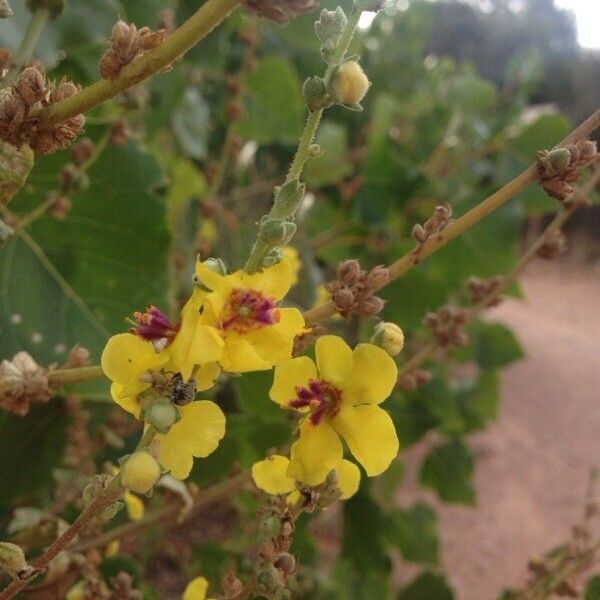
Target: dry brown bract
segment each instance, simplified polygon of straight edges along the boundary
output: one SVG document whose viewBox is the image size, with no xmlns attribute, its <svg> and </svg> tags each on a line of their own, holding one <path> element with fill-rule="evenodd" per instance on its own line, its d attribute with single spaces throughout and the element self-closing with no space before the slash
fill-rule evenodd
<svg viewBox="0 0 600 600">
<path fill-rule="evenodd" d="M 262 17 L 266 18 L 281 24 L 296 16 L 307 13 L 315 8 L 316 4 L 315 0 L 242 0 L 247 9 Z"/>
<path fill-rule="evenodd" d="M 575 189 L 570 184 L 577 182 L 580 176 L 579 169 L 593 163 L 597 158 L 597 143 L 589 140 L 584 140 L 566 147 L 556 148 L 550 151 L 543 150 L 538 152 L 536 167 L 538 179 L 542 187 L 550 196 L 559 200 L 568 206 Z"/>
<path fill-rule="evenodd" d="M 162 29 L 153 32 L 149 27 L 143 27 L 138 30 L 135 24 L 128 24 L 121 20 L 114 25 L 108 47 L 100 61 L 100 74 L 105 79 L 112 80 L 117 78 L 124 67 L 146 52 L 160 45 L 166 37 L 166 31 Z"/>
<path fill-rule="evenodd" d="M 40 68 L 32 66 L 23 70 L 16 82 L 11 86 L 0 91 L 0 139 L 20 148 L 24 143 L 28 143 L 35 152 L 48 154 L 67 147 L 80 133 L 85 122 L 84 116 L 80 114 L 60 123 L 47 125 L 36 116 L 35 109 L 48 107 L 78 92 L 80 88 L 73 83 L 64 80 L 59 83 L 47 83 L 45 75 Z"/>
</svg>

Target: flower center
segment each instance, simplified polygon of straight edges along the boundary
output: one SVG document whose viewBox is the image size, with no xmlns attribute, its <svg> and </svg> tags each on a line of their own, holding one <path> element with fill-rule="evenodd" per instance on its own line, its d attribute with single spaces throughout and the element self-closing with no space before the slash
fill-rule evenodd
<svg viewBox="0 0 600 600">
<path fill-rule="evenodd" d="M 134 312 L 134 320 L 129 320 L 133 326 L 131 332 L 148 341 L 154 342 L 162 342 L 163 347 L 168 344 L 176 335 L 179 329 L 179 325 L 174 325 L 169 319 L 161 310 L 154 306 L 149 306 L 144 313 L 138 312 Z"/>
<path fill-rule="evenodd" d="M 232 330 L 241 334 L 280 322 L 280 313 L 275 299 L 264 295 L 256 290 L 237 288 L 232 290 L 221 314 L 221 322 L 220 326 L 223 331 Z"/>
<path fill-rule="evenodd" d="M 300 408 L 309 407 L 310 411 L 309 419 L 313 425 L 318 425 L 325 416 L 334 417 L 339 411 L 342 395 L 341 390 L 330 383 L 323 380 L 318 381 L 311 379 L 307 386 L 296 386 L 296 397 L 288 404 L 292 408 L 298 409 Z"/>
</svg>

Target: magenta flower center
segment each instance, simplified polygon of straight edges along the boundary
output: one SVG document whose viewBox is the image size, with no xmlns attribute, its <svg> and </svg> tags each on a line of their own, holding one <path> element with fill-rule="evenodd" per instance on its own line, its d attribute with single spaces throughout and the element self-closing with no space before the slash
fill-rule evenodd
<svg viewBox="0 0 600 600">
<path fill-rule="evenodd" d="M 280 313 L 275 299 L 264 295 L 256 290 L 237 288 L 232 290 L 221 314 L 221 330 L 232 330 L 242 334 L 270 325 L 278 323 L 280 319 Z"/>
<path fill-rule="evenodd" d="M 307 386 L 296 386 L 296 397 L 288 403 L 291 408 L 298 409 L 308 407 L 310 411 L 309 419 L 313 425 L 318 425 L 325 416 L 333 417 L 339 412 L 342 396 L 341 390 L 330 383 L 323 380 L 318 381 L 311 379 Z"/>
<path fill-rule="evenodd" d="M 148 341 L 154 342 L 162 339 L 172 340 L 179 330 L 179 326 L 173 324 L 165 314 L 161 310 L 154 306 L 149 306 L 144 313 L 138 312 L 134 312 L 134 317 L 135 321 L 131 321 L 134 326 L 130 331 L 136 335 Z"/>
</svg>

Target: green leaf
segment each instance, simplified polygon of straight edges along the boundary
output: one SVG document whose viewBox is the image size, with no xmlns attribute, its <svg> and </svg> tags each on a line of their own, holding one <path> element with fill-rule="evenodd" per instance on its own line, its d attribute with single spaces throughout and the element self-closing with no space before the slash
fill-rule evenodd
<svg viewBox="0 0 600 600">
<path fill-rule="evenodd" d="M 452 590 L 442 575 L 441 575 L 426 572 L 420 575 L 401 591 L 396 600 L 453 600 L 454 596 Z"/>
<path fill-rule="evenodd" d="M 389 517 L 385 531 L 386 537 L 390 543 L 400 549 L 405 560 L 410 562 L 435 564 L 439 563 L 439 543 L 437 529 L 437 519 L 435 511 L 425 503 L 419 502 L 407 510 L 398 510 Z"/>
<path fill-rule="evenodd" d="M 352 166 L 347 157 L 347 132 L 346 128 L 330 121 L 324 121 L 320 125 L 315 142 L 321 146 L 322 155 L 309 161 L 306 165 L 304 175 L 309 186 L 318 187 L 333 183 L 347 176 L 352 170 Z"/>
<path fill-rule="evenodd" d="M 471 505 L 475 503 L 475 493 L 472 483 L 472 478 L 474 467 L 474 458 L 471 450 L 460 441 L 456 440 L 445 444 L 435 447 L 426 458 L 421 467 L 420 480 L 423 485 L 436 491 L 440 498 L 448 502 L 467 504 Z"/>
<path fill-rule="evenodd" d="M 571 126 L 568 119 L 563 114 L 547 114 L 541 116 L 532 123 L 526 126 L 514 142 L 514 148 L 523 158 L 529 162 L 534 162 L 538 150 L 550 149 L 558 143 L 570 132 Z"/>
<path fill-rule="evenodd" d="M 44 404 L 34 404 L 26 418 L 0 411 L 0 482 L 0 508 L 6 508 L 19 497 L 37 493 L 53 482 L 52 470 L 58 466 L 62 457 L 65 444 L 68 419 L 62 399 L 54 398 Z"/>
<path fill-rule="evenodd" d="M 487 371 L 482 373 L 469 384 L 455 392 L 455 402 L 461 414 L 463 425 L 463 430 L 455 433 L 466 433 L 484 428 L 490 422 L 496 419 L 500 402 L 500 393 L 499 378 L 496 371 Z"/>
<path fill-rule="evenodd" d="M 135 144 L 119 148 L 109 147 L 90 170 L 90 187 L 71 195 L 73 207 L 63 222 L 46 216 L 35 222 L 23 236 L 14 238 L 0 254 L 0 273 L 3 291 L 0 301 L 0 358 L 24 349 L 43 362 L 62 362 L 71 346 L 79 342 L 90 349 L 94 363 L 99 361 L 101 350 L 109 334 L 126 329 L 125 316 L 152 303 L 167 309 L 167 261 L 168 239 L 164 204 L 155 197 L 151 189 L 161 181 L 161 173 L 153 157 Z M 39 159 L 27 185 L 14 201 L 23 210 L 29 210 L 41 202 L 46 192 L 53 188 L 57 171 L 66 157 L 53 155 Z"/>
<path fill-rule="evenodd" d="M 600 600 L 600 574 L 596 574 L 587 581 L 585 593 L 585 600 Z"/>
<path fill-rule="evenodd" d="M 287 61 L 275 55 L 262 59 L 257 69 L 248 75 L 247 114 L 238 124 L 238 132 L 245 137 L 253 139 L 262 144 L 277 142 L 284 142 L 295 143 L 300 135 L 305 108 L 302 100 L 300 80 L 294 67 Z"/>
<path fill-rule="evenodd" d="M 481 368 L 486 369 L 491 369 L 503 367 L 522 358 L 524 353 L 518 341 L 512 331 L 507 327 L 500 323 L 485 323 L 481 322 L 476 325 L 475 352 L 476 359 Z"/>
<path fill-rule="evenodd" d="M 237 390 L 237 397 L 239 405 L 244 412 L 249 415 L 259 415 L 271 417 L 277 417 L 285 414 L 281 407 L 269 398 L 269 391 L 273 383 L 273 370 L 250 372 L 235 380 L 235 386 Z"/>
</svg>

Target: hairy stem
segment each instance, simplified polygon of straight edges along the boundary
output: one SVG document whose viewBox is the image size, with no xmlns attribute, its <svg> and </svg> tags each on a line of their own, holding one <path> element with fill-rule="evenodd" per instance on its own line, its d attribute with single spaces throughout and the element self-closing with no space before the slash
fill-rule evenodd
<svg viewBox="0 0 600 600">
<path fill-rule="evenodd" d="M 105 375 L 100 365 L 99 365 L 60 369 L 52 370 L 48 372 L 48 380 L 51 386 L 55 386 L 66 385 L 104 378 Z"/>
<path fill-rule="evenodd" d="M 44 8 L 37 8 L 33 13 L 28 24 L 21 42 L 21 44 L 13 59 L 14 65 L 7 78 L 7 83 L 12 83 L 18 76 L 25 65 L 29 62 L 36 47 L 42 31 L 49 17 L 49 11 Z"/>
<path fill-rule="evenodd" d="M 58 123 L 99 105 L 109 99 L 155 74 L 165 69 L 207 35 L 228 16 L 231 11 L 239 4 L 239 0 L 207 0 L 194 15 L 182 25 L 160 45 L 124 67 L 118 77 L 113 80 L 101 80 L 82 90 L 78 93 L 43 110 L 39 114 L 40 119 L 47 124 Z"/>
<path fill-rule="evenodd" d="M 531 166 L 506 185 L 443 229 L 440 233 L 430 238 L 393 263 L 389 267 L 391 281 L 399 278 L 426 258 L 469 229 L 493 212 L 515 197 L 537 179 L 535 165 Z M 600 125 L 600 108 L 566 138 L 556 145 L 562 146 L 585 138 Z M 331 316 L 336 312 L 335 303 L 329 301 L 304 313 L 306 325 L 314 324 Z"/>
</svg>

